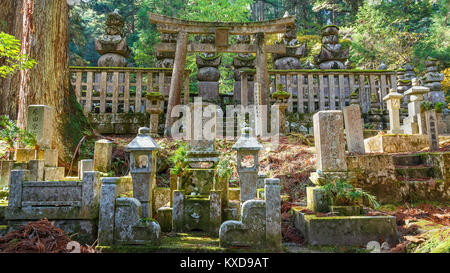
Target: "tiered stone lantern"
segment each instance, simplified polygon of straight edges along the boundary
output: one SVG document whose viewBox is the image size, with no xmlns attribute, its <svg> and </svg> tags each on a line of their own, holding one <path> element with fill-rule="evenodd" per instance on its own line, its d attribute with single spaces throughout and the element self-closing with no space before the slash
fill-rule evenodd
<svg viewBox="0 0 450 273">
<path fill-rule="evenodd" d="M 252 134 L 251 128 L 245 126 L 242 131 L 242 135 L 232 147 L 233 150 L 237 151 L 237 167 L 240 180 L 240 200 L 241 204 L 248 200 L 255 199 L 257 194 L 257 186 L 259 163 L 258 157 L 259 151 L 264 148 Z M 253 166 L 244 166 L 243 161 L 244 157 L 249 155 L 253 157 Z"/>
<path fill-rule="evenodd" d="M 426 130 L 425 121 L 425 117 L 423 113 L 420 113 L 420 105 L 424 99 L 424 95 L 428 93 L 431 90 L 427 87 L 421 86 L 420 87 L 418 78 L 414 78 L 412 81 L 412 87 L 407 91 L 404 94 L 409 96 L 408 111 L 408 117 L 404 119 L 404 130 L 406 134 L 425 134 Z"/>
<path fill-rule="evenodd" d="M 348 59 L 349 55 L 349 48 L 344 48 L 339 42 L 339 27 L 332 25 L 328 25 L 330 26 L 325 26 L 322 30 L 322 46 L 319 55 L 314 56 L 316 64 L 318 65 L 320 69 L 345 69 L 344 62 Z"/>
<path fill-rule="evenodd" d="M 162 114 L 163 110 L 161 106 L 161 101 L 165 100 L 164 99 L 164 96 L 156 90 L 152 92 L 146 94 L 147 104 L 147 108 L 146 106 L 147 111 L 150 115 L 150 133 L 152 137 L 159 137 L 158 133 L 159 119 L 159 115 Z"/>
<path fill-rule="evenodd" d="M 282 134 L 286 133 L 286 110 L 288 107 L 288 100 L 291 95 L 287 92 L 282 89 L 283 88 L 281 84 L 279 85 L 278 86 L 277 91 L 272 94 L 272 98 L 276 99 L 275 100 L 275 106 L 278 107 L 279 111 L 279 133 Z"/>
<path fill-rule="evenodd" d="M 98 66 L 103 67 L 127 67 L 127 59 L 130 55 L 130 50 L 127 45 L 127 40 L 123 33 L 124 24 L 124 20 L 122 16 L 121 17 L 116 9 L 114 12 L 108 14 L 107 17 L 105 30 L 105 34 L 97 39 L 94 39 L 96 51 L 101 55 L 102 55 L 98 61 Z"/>
<path fill-rule="evenodd" d="M 391 89 L 389 94 L 382 99 L 387 102 L 387 107 L 389 111 L 389 115 L 390 127 L 389 133 L 394 134 L 400 134 L 404 132 L 400 128 L 400 113 L 399 113 L 401 106 L 401 100 L 403 97 L 403 95 L 399 93 L 395 92 L 395 90 Z"/>
<path fill-rule="evenodd" d="M 146 127 L 140 128 L 137 136 L 126 146 L 125 151 L 130 152 L 130 172 L 132 177 L 133 189 L 133 197 L 137 199 L 141 202 L 143 211 L 142 212 L 142 218 L 152 218 L 152 191 L 155 185 L 155 177 L 157 166 L 156 167 L 157 157 L 157 151 L 162 149 L 153 139 L 150 135 L 150 129 Z"/>
</svg>

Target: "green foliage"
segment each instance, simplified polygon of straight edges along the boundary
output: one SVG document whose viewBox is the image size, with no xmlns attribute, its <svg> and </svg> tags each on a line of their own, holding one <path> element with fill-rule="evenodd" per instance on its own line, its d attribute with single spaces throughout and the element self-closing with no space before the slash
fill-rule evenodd
<svg viewBox="0 0 450 273">
<path fill-rule="evenodd" d="M 349 183 L 342 179 L 338 180 L 334 180 L 328 181 L 325 185 L 321 186 L 321 188 L 331 201 L 333 205 L 354 205 L 359 203 L 363 198 L 367 199 L 370 205 L 376 209 L 380 206 L 376 200 L 376 197 L 366 192 L 361 189 L 356 189 Z"/>
<path fill-rule="evenodd" d="M 6 143 L 7 147 L 7 153 L 6 155 L 9 160 L 12 157 L 15 144 L 19 144 L 23 145 L 27 147 L 36 148 L 36 139 L 33 133 L 18 127 L 15 121 L 10 120 L 7 116 L 0 116 L 0 140 Z"/>
<path fill-rule="evenodd" d="M 432 110 L 433 106 L 433 103 L 429 101 L 423 101 L 420 106 L 420 112 L 423 113 L 427 111 Z"/>
<path fill-rule="evenodd" d="M 219 177 L 231 177 L 232 174 L 234 169 L 235 163 L 231 158 L 231 156 L 229 155 L 227 156 L 221 157 L 217 165 L 217 169 L 216 169 L 218 178 Z"/>
<path fill-rule="evenodd" d="M 178 148 L 173 155 L 169 157 L 169 161 L 175 166 L 171 169 L 171 174 L 182 176 L 183 176 L 184 169 L 188 166 L 187 149 L 187 145 L 183 142 Z"/>
<path fill-rule="evenodd" d="M 445 105 L 444 104 L 443 102 L 437 102 L 435 105 L 435 111 L 438 113 L 442 113 L 443 110 Z"/>
<path fill-rule="evenodd" d="M 20 70 L 30 69 L 36 64 L 35 60 L 31 59 L 25 54 L 20 54 L 20 49 L 21 45 L 19 40 L 15 39 L 15 37 L 0 31 L 0 60 L 2 64 L 0 67 L 0 77 L 6 77 L 14 73 L 15 71 Z"/>
</svg>

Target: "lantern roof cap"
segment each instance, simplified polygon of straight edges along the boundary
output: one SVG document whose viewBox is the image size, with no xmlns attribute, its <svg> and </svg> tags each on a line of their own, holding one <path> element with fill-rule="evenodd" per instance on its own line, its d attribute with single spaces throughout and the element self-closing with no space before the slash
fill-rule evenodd
<svg viewBox="0 0 450 273">
<path fill-rule="evenodd" d="M 125 147 L 125 151 L 129 152 L 136 151 L 146 151 L 161 150 L 161 148 L 154 140 L 150 135 L 150 129 L 146 127 L 141 127 L 140 129 L 139 127 L 138 135 Z"/>
<path fill-rule="evenodd" d="M 251 150 L 258 151 L 263 149 L 263 146 L 258 142 L 257 138 L 252 135 L 252 130 L 249 126 L 244 126 L 243 130 L 242 128 L 242 133 L 240 137 L 237 141 L 232 147 L 233 150 Z"/>
</svg>

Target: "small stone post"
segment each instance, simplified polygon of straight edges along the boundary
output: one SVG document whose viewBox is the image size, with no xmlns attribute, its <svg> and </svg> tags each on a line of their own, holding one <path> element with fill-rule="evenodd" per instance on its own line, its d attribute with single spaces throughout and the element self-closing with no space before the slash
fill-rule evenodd
<svg viewBox="0 0 450 273">
<path fill-rule="evenodd" d="M 210 232 L 213 234 L 217 234 L 218 236 L 220 227 L 222 221 L 221 216 L 222 205 L 221 204 L 221 192 L 219 191 L 211 191 L 210 194 Z"/>
<path fill-rule="evenodd" d="M 178 232 L 183 230 L 183 221 L 184 215 L 183 217 L 184 205 L 184 191 L 180 190 L 177 190 L 173 191 L 173 201 L 172 222 L 172 227 L 173 231 Z"/>
<path fill-rule="evenodd" d="M 251 135 L 251 128 L 245 127 L 242 131 L 242 135 L 234 145 L 233 145 L 232 149 L 237 151 L 237 167 L 240 180 L 240 200 L 241 204 L 248 200 L 256 198 L 256 187 L 258 176 L 259 163 L 258 156 L 259 152 L 263 147 L 256 138 Z M 253 157 L 254 162 L 253 166 L 247 167 L 243 166 L 242 163 L 243 157 L 247 156 L 248 155 Z"/>
<path fill-rule="evenodd" d="M 431 151 L 435 151 L 439 149 L 439 143 L 437 126 L 437 122 L 436 113 L 434 109 L 425 112 L 426 124 L 428 135 L 430 150 Z"/>
<path fill-rule="evenodd" d="M 330 111 L 320 111 L 313 116 L 315 142 L 317 153 L 317 168 L 324 172 L 339 172 L 348 170 L 345 158 L 345 147 L 344 130 L 343 126 L 344 124 L 342 111 L 332 110 Z"/>
<path fill-rule="evenodd" d="M 266 235 L 267 245 L 272 248 L 277 249 L 281 249 L 282 236 L 281 233 L 281 209 L 280 186 L 280 179 L 269 179 L 269 178 L 265 180 L 266 219 Z"/>
<path fill-rule="evenodd" d="M 99 213 L 98 236 L 98 244 L 101 246 L 109 245 L 113 245 L 114 241 L 115 204 L 117 185 L 119 178 L 110 177 L 106 177 L 101 179 L 102 183 L 101 189 L 100 206 Z"/>
<path fill-rule="evenodd" d="M 22 182 L 27 181 L 30 174 L 30 171 L 21 169 L 22 170 L 11 170 L 10 177 L 10 189 L 9 194 L 8 207 L 21 207 L 22 205 Z"/>
<path fill-rule="evenodd" d="M 345 130 L 346 137 L 348 150 L 350 153 L 365 154 L 364 140 L 363 131 L 363 127 L 360 108 L 358 104 L 355 104 L 344 108 L 343 113 L 344 114 Z"/>
<path fill-rule="evenodd" d="M 404 131 L 400 129 L 400 114 L 401 100 L 403 97 L 403 95 L 399 93 L 395 92 L 395 90 L 391 89 L 390 93 L 383 98 L 384 101 L 387 101 L 387 107 L 389 112 L 390 128 L 389 133 L 392 134 L 402 134 L 403 132 Z"/>
<path fill-rule="evenodd" d="M 90 159 L 86 159 L 88 160 L 80 160 L 79 163 L 79 168 L 78 177 L 81 179 L 79 180 L 83 180 L 83 176 L 84 172 L 87 172 L 94 171 L 94 160 Z"/>
<path fill-rule="evenodd" d="M 96 142 L 95 141 L 94 156 L 94 170 L 96 171 L 103 172 L 107 172 L 109 171 L 111 167 L 112 155 L 112 148 L 113 144 L 110 140 L 103 139 Z"/>
<path fill-rule="evenodd" d="M 14 161 L 10 160 L 2 160 L 1 162 L 0 181 L 0 189 L 4 188 L 9 186 L 10 176 L 10 174 Z"/>
</svg>

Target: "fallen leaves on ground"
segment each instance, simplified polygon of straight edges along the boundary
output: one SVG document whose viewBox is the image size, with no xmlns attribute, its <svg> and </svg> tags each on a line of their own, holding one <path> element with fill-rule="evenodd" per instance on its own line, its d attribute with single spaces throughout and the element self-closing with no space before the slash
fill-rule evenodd
<svg viewBox="0 0 450 273">
<path fill-rule="evenodd" d="M 56 227 L 46 219 L 38 221 L 30 222 L 24 226 L 19 227 L 18 229 L 10 232 L 0 238 L 0 253 L 68 253 L 73 251 L 80 253 L 91 253 L 95 252 L 92 247 L 82 246 L 78 243 L 73 241 L 64 231 Z M 79 247 L 79 251 L 75 248 Z"/>
</svg>

